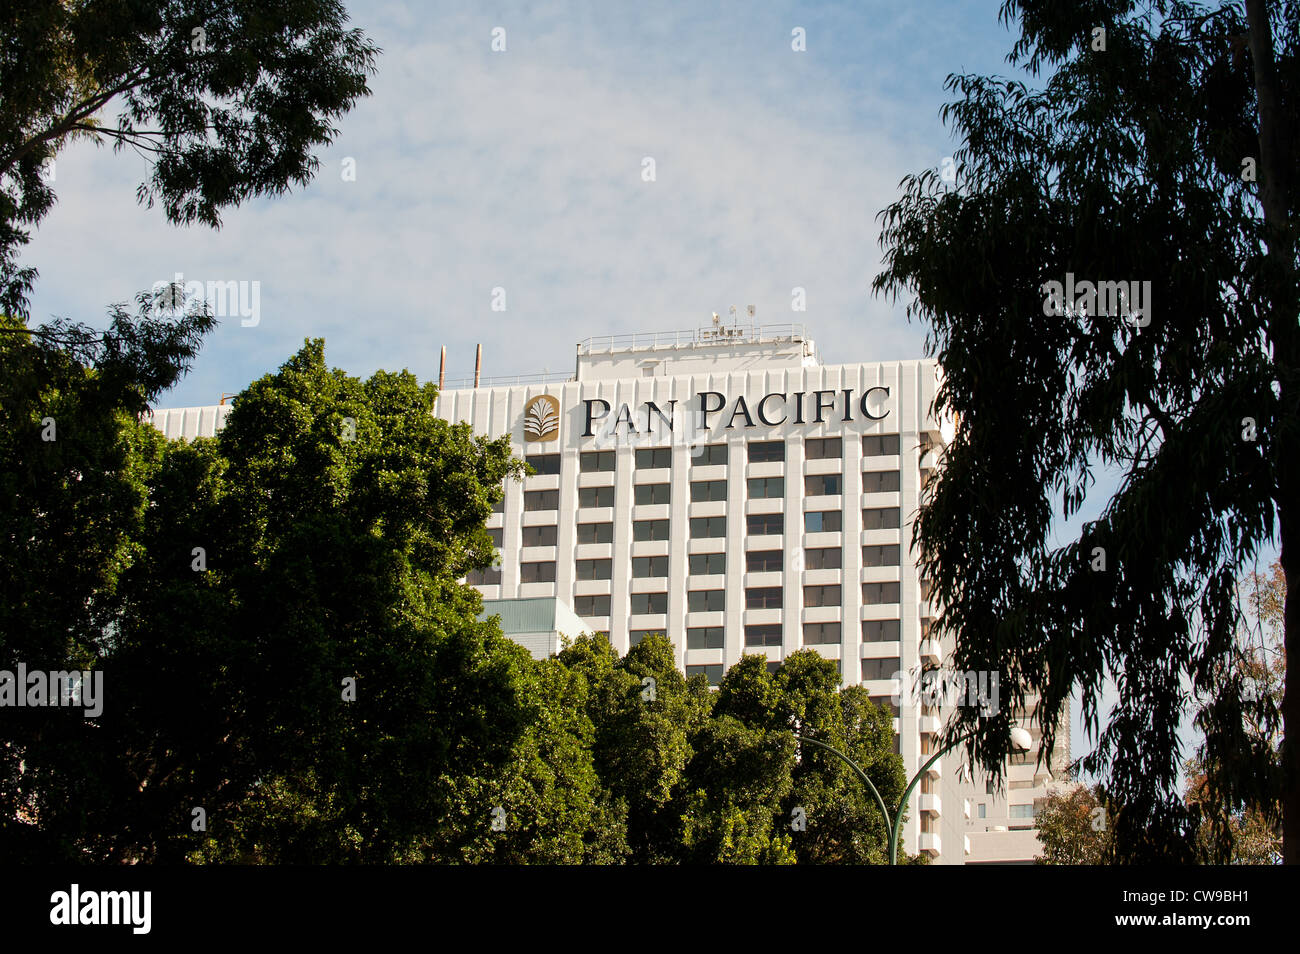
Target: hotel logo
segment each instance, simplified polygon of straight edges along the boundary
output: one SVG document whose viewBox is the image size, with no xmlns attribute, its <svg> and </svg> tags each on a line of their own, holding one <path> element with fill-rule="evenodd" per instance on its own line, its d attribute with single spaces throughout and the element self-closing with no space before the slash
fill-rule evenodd
<svg viewBox="0 0 1300 954">
<path fill-rule="evenodd" d="M 550 395 L 543 394 L 531 399 L 527 404 L 524 417 L 524 432 L 526 440 L 538 442 L 554 441 L 558 438 L 559 432 L 560 411 L 558 399 Z"/>
</svg>

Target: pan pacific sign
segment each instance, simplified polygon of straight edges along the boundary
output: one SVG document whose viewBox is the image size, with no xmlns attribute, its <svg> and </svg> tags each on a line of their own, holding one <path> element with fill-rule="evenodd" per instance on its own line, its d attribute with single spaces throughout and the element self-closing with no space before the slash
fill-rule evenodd
<svg viewBox="0 0 1300 954">
<path fill-rule="evenodd" d="M 720 391 L 704 391 L 696 393 L 696 407 L 685 409 L 699 428 L 706 432 L 719 421 L 725 420 L 724 429 L 766 427 L 774 427 L 789 423 L 799 425 L 831 422 L 852 423 L 856 415 L 867 421 L 883 421 L 888 415 L 889 386 L 872 386 L 857 396 L 854 388 L 831 389 L 789 393 L 771 392 L 752 402 L 742 395 L 732 400 Z M 655 402 L 643 402 L 635 412 L 627 402 L 616 409 L 602 398 L 584 399 L 584 437 L 597 437 L 597 424 L 602 435 L 633 434 L 649 432 L 666 426 L 669 431 L 675 431 L 676 399 L 664 402 L 662 407 Z"/>
</svg>

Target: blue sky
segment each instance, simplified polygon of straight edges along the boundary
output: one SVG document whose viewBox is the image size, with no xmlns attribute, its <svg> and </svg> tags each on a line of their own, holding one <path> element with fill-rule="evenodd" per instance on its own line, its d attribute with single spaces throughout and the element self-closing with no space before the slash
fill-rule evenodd
<svg viewBox="0 0 1300 954">
<path fill-rule="evenodd" d="M 1001 0 L 906 3 L 498 3 L 467 13 L 464 4 L 349 2 L 351 17 L 382 48 L 371 96 L 343 119 L 313 184 L 292 194 L 227 211 L 221 231 L 168 226 L 160 209 L 140 208 L 133 195 L 148 169 L 135 155 L 78 142 L 58 157 L 55 184 L 59 199 L 23 258 L 41 270 L 32 303 L 35 323 L 57 315 L 102 325 L 106 306 L 182 273 L 186 280 L 260 282 L 260 320 L 254 328 L 228 318 L 208 340 L 192 374 L 158 403 L 172 407 L 211 404 L 279 365 L 309 337 L 325 337 L 329 362 L 355 375 L 405 367 L 424 379 L 437 376 L 439 346 L 447 345 L 450 375 L 472 372 L 475 343 L 483 343 L 487 376 L 572 369 L 575 342 L 587 335 L 694 328 L 732 306 L 756 305 L 760 323 L 805 322 L 827 363 L 916 357 L 922 353 L 923 329 L 869 290 L 880 263 L 876 214 L 897 197 L 901 177 L 940 164 L 956 147 L 938 116 L 950 72 L 1006 73 L 1012 34 L 997 21 Z M 806 288 L 807 312 L 791 312 L 791 288 Z M 505 29 L 506 52 L 490 50 L 495 27 Z M 493 288 L 505 289 L 506 311 L 492 311 Z M 641 178 L 646 156 L 655 159 L 655 182 Z M 806 51 L 792 50 L 793 29 L 806 33 Z M 344 159 L 355 159 L 355 182 L 341 177 Z M 1076 714 L 1075 754 L 1082 752 Z"/>
</svg>

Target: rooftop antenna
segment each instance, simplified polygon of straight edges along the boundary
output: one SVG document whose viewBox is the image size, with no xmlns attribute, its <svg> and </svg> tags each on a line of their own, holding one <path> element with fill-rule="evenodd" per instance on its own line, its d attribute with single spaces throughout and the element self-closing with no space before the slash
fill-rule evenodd
<svg viewBox="0 0 1300 954">
<path fill-rule="evenodd" d="M 755 305 L 751 304 L 747 306 L 747 310 L 748 316 L 751 320 L 755 318 L 756 313 L 756 309 Z"/>
</svg>

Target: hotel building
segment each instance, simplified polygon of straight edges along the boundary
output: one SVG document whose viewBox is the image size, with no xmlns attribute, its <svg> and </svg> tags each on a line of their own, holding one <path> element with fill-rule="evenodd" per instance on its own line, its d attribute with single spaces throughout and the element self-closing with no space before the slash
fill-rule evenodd
<svg viewBox="0 0 1300 954">
<path fill-rule="evenodd" d="M 504 499 L 487 523 L 500 551 L 500 564 L 469 579 L 535 655 L 554 650 L 548 626 L 605 632 L 621 653 L 650 632 L 667 634 L 687 675 L 704 674 L 713 685 L 744 654 L 762 654 L 772 668 L 796 649 L 811 648 L 837 663 L 844 682 L 860 684 L 895 716 L 896 746 L 910 778 L 929 757 L 951 709 L 910 701 L 903 683 L 924 666 L 941 666 L 946 649 L 928 634 L 935 611 L 911 550 L 911 524 L 950 427 L 930 414 L 939 369 L 932 359 L 824 365 L 802 326 L 714 326 L 693 331 L 590 338 L 578 344 L 573 375 L 444 384 L 434 413 L 489 437 L 507 436 L 536 474 L 507 483 Z M 908 852 L 925 852 L 937 863 L 1030 860 L 1037 847 L 1011 828 L 1032 828 L 1032 807 L 1062 767 L 1034 769 L 1037 751 L 1014 761 L 1011 788 L 997 794 L 972 781 L 959 748 L 931 766 L 912 797 L 902 839 Z M 157 411 L 153 420 L 169 437 L 212 434 L 224 419 L 225 407 Z"/>
</svg>

